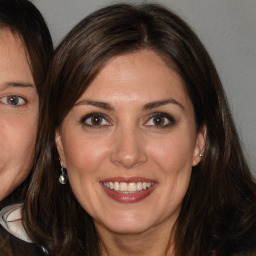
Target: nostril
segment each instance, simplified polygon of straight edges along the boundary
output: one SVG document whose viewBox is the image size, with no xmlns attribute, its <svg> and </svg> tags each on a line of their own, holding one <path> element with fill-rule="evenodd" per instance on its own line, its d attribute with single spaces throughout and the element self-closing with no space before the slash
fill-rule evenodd
<svg viewBox="0 0 256 256">
<path fill-rule="evenodd" d="M 116 165 L 121 165 L 127 169 L 129 169 L 140 165 L 147 161 L 147 157 L 144 155 L 146 154 L 138 153 L 132 155 L 124 154 L 123 155 L 116 153 L 117 154 L 112 154 L 111 161 Z"/>
</svg>

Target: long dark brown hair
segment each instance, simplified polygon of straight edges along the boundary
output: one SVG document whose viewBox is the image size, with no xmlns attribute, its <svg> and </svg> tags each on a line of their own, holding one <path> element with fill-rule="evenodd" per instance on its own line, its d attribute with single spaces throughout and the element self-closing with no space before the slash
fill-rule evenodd
<svg viewBox="0 0 256 256">
<path fill-rule="evenodd" d="M 39 96 L 39 103 L 41 98 L 44 89 L 44 83 L 49 65 L 50 59 L 53 53 L 53 46 L 51 36 L 45 21 L 42 15 L 36 7 L 28 0 L 0 0 L 0 30 L 5 29 L 11 31 L 16 38 L 22 42 L 34 80 L 37 92 Z M 17 200 L 17 196 L 21 195 L 22 189 L 27 187 L 28 179 L 21 187 L 17 188 L 16 193 L 10 196 Z M 7 198 L 7 202 L 13 201 L 11 198 Z"/>
<path fill-rule="evenodd" d="M 99 10 L 88 16 L 75 26 L 58 47 L 52 61 L 47 81 L 49 92 L 45 94 L 41 116 L 35 170 L 25 203 L 24 214 L 24 224 L 29 235 L 37 244 L 46 248 L 50 255 L 81 255 L 100 256 L 100 239 L 97 234 L 92 218 L 81 207 L 74 197 L 69 184 L 61 185 L 58 181 L 60 170 L 55 142 L 55 132 L 75 103 L 108 61 L 115 56 L 144 49 L 151 49 L 160 55 L 182 78 L 194 107 L 196 125 L 198 130 L 204 124 L 207 128 L 207 135 L 204 156 L 200 164 L 193 168 L 189 188 L 183 201 L 182 208 L 176 223 L 174 233 L 175 256 L 186 256 L 215 255 L 220 256 L 252 254 L 255 247 L 256 205 L 256 187 L 243 155 L 239 140 L 219 77 L 212 61 L 199 39 L 185 22 L 172 12 L 158 5 L 150 4 L 136 6 L 125 4 L 117 4 Z"/>
</svg>

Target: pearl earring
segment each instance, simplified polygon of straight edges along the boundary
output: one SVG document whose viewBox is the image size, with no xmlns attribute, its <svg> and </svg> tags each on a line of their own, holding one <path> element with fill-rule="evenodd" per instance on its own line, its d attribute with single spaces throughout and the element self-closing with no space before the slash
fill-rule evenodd
<svg viewBox="0 0 256 256">
<path fill-rule="evenodd" d="M 64 185 L 67 183 L 68 179 L 67 173 L 65 169 L 64 169 L 62 165 L 63 165 L 63 163 L 60 159 L 61 173 L 61 174 L 59 178 L 59 182 Z"/>
</svg>

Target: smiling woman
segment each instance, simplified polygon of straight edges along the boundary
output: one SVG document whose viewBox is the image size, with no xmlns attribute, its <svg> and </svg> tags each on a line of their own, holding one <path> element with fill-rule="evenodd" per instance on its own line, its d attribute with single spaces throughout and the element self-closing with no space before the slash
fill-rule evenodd
<svg viewBox="0 0 256 256">
<path fill-rule="evenodd" d="M 34 173 L 24 208 L 25 226 L 31 238 L 39 245 L 45 247 L 49 255 L 83 255 L 104 256 L 108 255 L 199 256 L 211 255 L 226 256 L 255 255 L 256 201 L 256 188 L 246 164 L 220 81 L 210 57 L 197 37 L 183 20 L 161 6 L 149 4 L 138 6 L 119 4 L 100 9 L 83 20 L 72 30 L 57 48 L 51 64 L 47 82 L 50 93 L 44 96 L 40 116 L 39 149 Z"/>
<path fill-rule="evenodd" d="M 182 200 L 186 193 L 191 173 L 191 166 L 197 165 L 200 160 L 199 154 L 204 150 L 204 129 L 196 132 L 193 107 L 180 76 L 175 72 L 152 50 L 142 50 L 115 57 L 103 68 L 64 119 L 61 126 L 61 131 L 57 133 L 57 140 L 58 150 L 64 167 L 69 170 L 68 175 L 72 189 L 77 199 L 83 207 L 93 217 L 98 233 L 102 229 L 109 229 L 113 232 L 130 233 L 139 233 L 158 225 L 167 227 L 165 237 L 167 238 L 171 228 L 176 220 L 180 210 Z M 130 203 L 137 203 L 136 206 Z"/>
<path fill-rule="evenodd" d="M 0 109 L 0 202 L 1 200 L 0 224 L 13 234 L 13 230 L 9 230 L 9 215 L 5 213 L 5 209 L 1 210 L 3 206 L 12 202 L 20 202 L 23 198 L 22 189 L 27 190 L 28 180 L 19 186 L 27 177 L 32 167 L 36 142 L 39 100 L 42 92 L 43 82 L 53 48 L 51 38 L 47 27 L 40 13 L 29 1 L 23 0 L 0 0 Z M 28 244 L 25 251 L 22 251 L 21 242 L 10 235 L 0 226 L 0 255 L 29 255 L 29 248 L 33 250 Z M 20 225 L 20 216 L 12 220 L 12 224 Z M 19 188 L 11 194 L 17 187 Z M 12 210 L 9 208 L 9 214 Z"/>
</svg>

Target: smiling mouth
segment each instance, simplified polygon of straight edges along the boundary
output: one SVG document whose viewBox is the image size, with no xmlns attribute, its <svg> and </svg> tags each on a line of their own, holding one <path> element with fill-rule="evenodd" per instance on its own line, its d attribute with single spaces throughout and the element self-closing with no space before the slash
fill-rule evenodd
<svg viewBox="0 0 256 256">
<path fill-rule="evenodd" d="M 100 183 L 103 189 L 110 198 L 120 203 L 134 203 L 139 202 L 146 198 L 154 191 L 158 184 L 156 181 L 142 178 L 140 177 L 127 178 L 127 179 L 120 177 L 114 177 L 116 178 L 106 180 L 102 180 Z"/>
<path fill-rule="evenodd" d="M 112 182 L 102 182 L 103 186 L 111 190 L 113 190 L 120 193 L 134 193 L 150 189 L 156 183 L 152 182 L 120 182 L 114 181 Z"/>
</svg>

